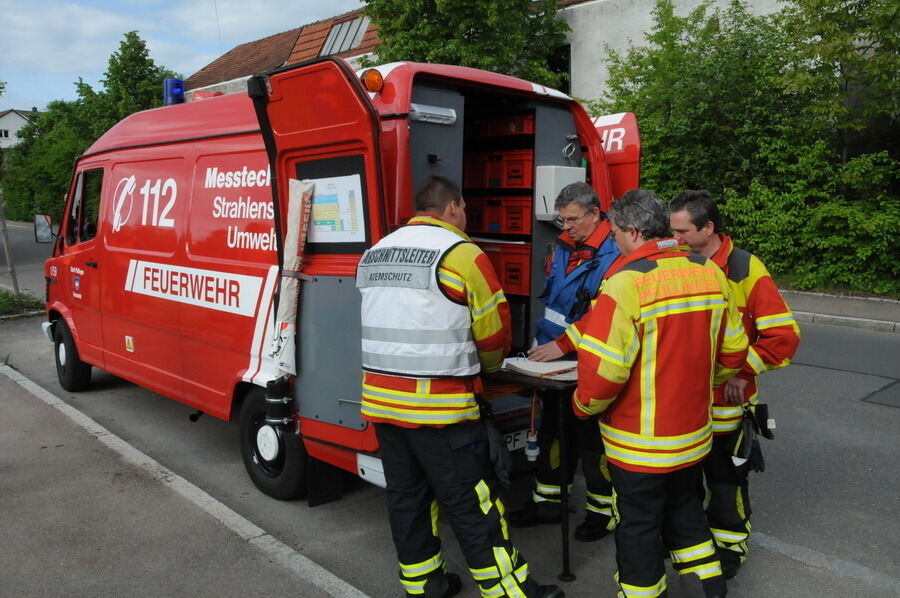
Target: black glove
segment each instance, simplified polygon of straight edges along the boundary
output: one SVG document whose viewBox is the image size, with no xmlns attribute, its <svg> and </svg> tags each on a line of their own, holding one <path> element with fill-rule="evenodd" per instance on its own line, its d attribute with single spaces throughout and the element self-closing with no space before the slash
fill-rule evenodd
<svg viewBox="0 0 900 598">
<path fill-rule="evenodd" d="M 763 472 L 766 468 L 759 441 L 758 432 L 758 422 L 751 408 L 745 407 L 743 416 L 740 427 L 738 431 L 737 441 L 732 453 L 734 458 L 744 459 L 751 469 L 756 472 Z"/>
<path fill-rule="evenodd" d="M 769 427 L 769 413 L 768 404 L 764 403 L 759 403 L 754 410 L 754 414 L 757 433 L 767 439 L 774 439 L 774 434 Z"/>
<path fill-rule="evenodd" d="M 493 464 L 496 476 L 499 483 L 503 488 L 509 488 L 511 484 L 512 458 L 505 441 L 504 437 L 497 428 L 493 420 L 489 418 L 483 418 L 483 422 L 487 433 L 490 457 L 491 463 Z"/>
<path fill-rule="evenodd" d="M 765 472 L 765 463 L 758 438 L 753 438 L 749 461 L 750 467 L 755 472 Z"/>
<path fill-rule="evenodd" d="M 732 452 L 733 457 L 745 460 L 749 459 L 751 456 L 753 442 L 756 438 L 755 425 L 755 421 L 752 414 L 748 408 L 745 408 L 741 422 L 739 427 L 735 445 Z"/>
</svg>

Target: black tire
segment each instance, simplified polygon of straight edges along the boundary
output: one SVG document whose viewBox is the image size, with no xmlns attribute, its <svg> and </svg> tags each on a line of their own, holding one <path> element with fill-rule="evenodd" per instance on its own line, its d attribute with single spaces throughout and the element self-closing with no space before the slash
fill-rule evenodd
<svg viewBox="0 0 900 598">
<path fill-rule="evenodd" d="M 80 358 L 71 332 L 63 319 L 58 319 L 54 327 L 54 353 L 59 383 L 66 391 L 75 392 L 85 390 L 90 386 L 92 365 L 82 362 Z"/>
<path fill-rule="evenodd" d="M 254 388 L 246 396 L 241 407 L 239 418 L 241 455 L 245 467 L 255 486 L 267 495 L 280 500 L 292 500 L 305 496 L 307 487 L 307 453 L 301 439 L 296 435 L 291 427 L 285 428 L 280 426 L 269 429 L 277 434 L 277 455 L 269 461 L 263 457 L 258 446 L 257 437 L 261 428 L 266 427 L 265 419 L 266 415 L 265 392 L 259 388 Z"/>
</svg>

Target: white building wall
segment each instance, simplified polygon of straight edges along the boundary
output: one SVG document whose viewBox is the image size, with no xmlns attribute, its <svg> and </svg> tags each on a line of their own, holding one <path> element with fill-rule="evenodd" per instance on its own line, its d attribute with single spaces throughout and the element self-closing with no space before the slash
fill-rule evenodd
<svg viewBox="0 0 900 598">
<path fill-rule="evenodd" d="M 18 136 L 18 132 L 28 121 L 15 111 L 8 111 L 0 117 L 0 131 L 4 132 L 0 134 L 0 148 L 6 148 L 11 147 L 19 143 L 20 139 Z"/>
<path fill-rule="evenodd" d="M 583 100 L 595 100 L 600 98 L 608 73 L 605 60 L 604 43 L 617 51 L 621 51 L 632 45 L 645 45 L 644 35 L 654 26 L 652 13 L 657 0 L 594 0 L 563 9 L 560 14 L 568 23 L 571 30 L 567 36 L 571 45 L 571 80 L 570 95 Z M 777 12 L 781 7 L 778 0 L 748 0 L 748 7 L 754 14 L 766 14 Z M 701 3 L 696 0 L 675 0 L 676 14 L 684 17 Z M 730 0 L 714 0 L 714 4 L 726 8 Z"/>
</svg>

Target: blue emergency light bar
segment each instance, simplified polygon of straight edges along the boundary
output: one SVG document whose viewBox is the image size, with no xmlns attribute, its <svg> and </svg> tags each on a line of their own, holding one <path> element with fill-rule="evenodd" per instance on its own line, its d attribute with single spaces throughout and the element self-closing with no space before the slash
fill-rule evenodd
<svg viewBox="0 0 900 598">
<path fill-rule="evenodd" d="M 164 80 L 164 105 L 172 105 L 182 103 L 185 101 L 183 79 L 168 78 Z"/>
</svg>

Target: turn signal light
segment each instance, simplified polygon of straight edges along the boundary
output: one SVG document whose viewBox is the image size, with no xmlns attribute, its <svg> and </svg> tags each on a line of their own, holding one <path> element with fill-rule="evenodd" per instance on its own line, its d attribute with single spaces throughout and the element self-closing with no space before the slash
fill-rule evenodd
<svg viewBox="0 0 900 598">
<path fill-rule="evenodd" d="M 384 85 L 383 75 L 376 69 L 372 68 L 364 71 L 360 77 L 364 87 L 369 91 L 375 93 L 380 92 Z"/>
</svg>

